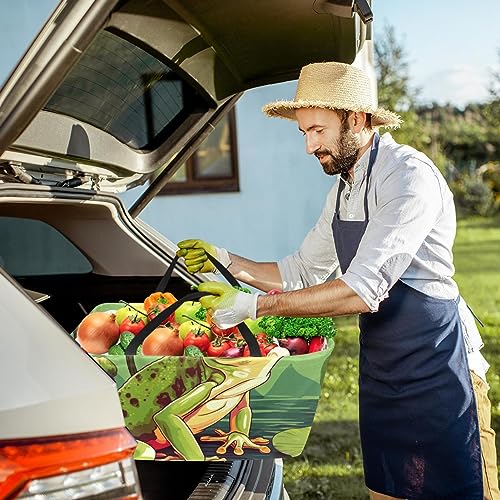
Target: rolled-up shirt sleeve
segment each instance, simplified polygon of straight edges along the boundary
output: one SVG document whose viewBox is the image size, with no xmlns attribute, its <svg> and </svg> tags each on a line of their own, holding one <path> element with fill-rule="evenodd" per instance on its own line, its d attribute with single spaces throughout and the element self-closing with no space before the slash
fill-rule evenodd
<svg viewBox="0 0 500 500">
<path fill-rule="evenodd" d="M 377 183 L 373 186 L 376 203 L 369 215 L 369 221 L 365 232 L 360 242 L 358 250 L 347 270 L 340 278 L 363 299 L 372 312 L 377 311 L 381 301 L 388 296 L 388 292 L 406 270 L 419 250 L 443 211 L 443 199 L 438 178 L 429 164 L 418 158 L 413 157 L 386 175 L 378 178 Z"/>
<path fill-rule="evenodd" d="M 326 203 L 316 224 L 306 236 L 298 251 L 278 261 L 278 267 L 281 275 L 283 290 L 287 291 L 299 289 L 322 283 L 328 279 L 337 270 L 339 265 L 335 249 L 331 224 L 335 206 L 336 186 L 334 186 L 327 197 Z"/>
</svg>

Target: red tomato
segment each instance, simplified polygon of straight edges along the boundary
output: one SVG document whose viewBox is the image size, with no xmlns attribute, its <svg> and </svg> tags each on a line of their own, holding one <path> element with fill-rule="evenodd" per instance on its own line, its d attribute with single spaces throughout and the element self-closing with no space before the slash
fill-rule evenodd
<svg viewBox="0 0 500 500">
<path fill-rule="evenodd" d="M 184 348 L 190 345 L 193 345 L 199 348 L 202 352 L 206 353 L 210 345 L 210 339 L 206 332 L 199 331 L 195 332 L 193 331 L 189 331 L 184 339 Z"/>
<path fill-rule="evenodd" d="M 242 347 L 247 344 L 246 343 L 245 340 L 241 337 L 239 336 L 233 335 L 227 338 L 228 341 L 231 345 L 231 347 Z"/>
<path fill-rule="evenodd" d="M 268 343 L 267 339 L 267 335 L 263 332 L 260 332 L 255 335 L 256 338 L 259 343 L 263 343 L 267 344 Z"/>
<path fill-rule="evenodd" d="M 213 334 L 220 337 L 227 337 L 234 334 L 238 331 L 237 327 L 233 327 L 226 329 L 219 328 L 217 325 L 213 324 L 210 327 Z"/>
<path fill-rule="evenodd" d="M 270 351 L 276 347 L 277 347 L 277 345 L 273 343 L 270 343 L 265 346 L 264 347 L 264 351 L 266 354 L 267 355 Z"/>
<path fill-rule="evenodd" d="M 267 292 L 267 295 L 274 295 L 283 293 L 282 290 L 278 289 L 272 289 Z"/>
<path fill-rule="evenodd" d="M 144 328 L 145 322 L 141 319 L 137 317 L 129 317 L 124 318 L 120 324 L 119 329 L 120 333 L 127 331 L 132 333 L 136 335 Z"/>
<path fill-rule="evenodd" d="M 325 339 L 321 336 L 314 336 L 316 337 L 312 337 L 309 343 L 309 347 L 308 352 L 310 353 L 320 351 L 323 349 Z"/>
<path fill-rule="evenodd" d="M 229 336 L 232 339 L 236 342 L 239 341 L 244 341 L 244 339 L 242 335 L 238 329 L 236 328 L 234 333 Z"/>
<path fill-rule="evenodd" d="M 170 305 L 171 304 L 157 304 L 157 305 L 153 307 L 148 310 L 148 317 L 150 321 L 154 318 Z M 161 324 L 163 325 L 167 323 L 174 324 L 175 322 L 175 312 L 174 312 L 165 319 L 163 320 Z"/>
<path fill-rule="evenodd" d="M 246 345 L 243 351 L 243 355 L 244 357 L 248 357 L 251 356 L 250 351 L 248 345 Z M 260 351 L 262 356 L 266 356 L 267 354 L 265 350 L 265 346 L 263 344 L 259 343 L 259 345 Z"/>
<path fill-rule="evenodd" d="M 217 338 L 211 342 L 207 350 L 207 355 L 213 357 L 221 357 L 229 348 L 234 347 L 231 341 L 227 340 L 222 340 L 219 338 Z"/>
</svg>

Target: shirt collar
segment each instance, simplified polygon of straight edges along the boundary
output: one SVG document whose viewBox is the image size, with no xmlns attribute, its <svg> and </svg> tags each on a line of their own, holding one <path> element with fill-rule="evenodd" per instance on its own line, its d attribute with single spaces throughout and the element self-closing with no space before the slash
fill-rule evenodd
<svg viewBox="0 0 500 500">
<path fill-rule="evenodd" d="M 372 148 L 370 146 L 363 154 L 354 167 L 354 181 L 355 181 L 361 177 L 366 171 L 368 167 L 369 160 L 371 151 Z"/>
<path fill-rule="evenodd" d="M 364 153 L 360 159 L 358 160 L 354 166 L 352 184 L 342 177 L 341 177 L 344 182 L 348 185 L 353 185 L 363 179 L 366 174 L 367 169 L 371 150 L 371 146 Z"/>
</svg>

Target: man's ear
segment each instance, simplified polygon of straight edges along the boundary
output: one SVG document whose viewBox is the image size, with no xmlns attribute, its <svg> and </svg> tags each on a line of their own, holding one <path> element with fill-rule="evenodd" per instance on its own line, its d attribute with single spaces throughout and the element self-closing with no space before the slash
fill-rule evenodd
<svg viewBox="0 0 500 500">
<path fill-rule="evenodd" d="M 352 112 L 348 118 L 350 128 L 353 133 L 360 133 L 363 129 L 365 126 L 367 117 L 365 112 Z"/>
</svg>

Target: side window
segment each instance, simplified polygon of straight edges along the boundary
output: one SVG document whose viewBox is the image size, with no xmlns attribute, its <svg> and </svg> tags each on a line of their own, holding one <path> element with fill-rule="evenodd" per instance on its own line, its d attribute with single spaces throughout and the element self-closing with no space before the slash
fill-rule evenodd
<svg viewBox="0 0 500 500">
<path fill-rule="evenodd" d="M 227 192 L 239 190 L 236 135 L 236 123 L 234 110 L 231 110 L 220 122 L 186 163 L 180 167 L 159 194 L 187 194 L 197 192 Z"/>
<path fill-rule="evenodd" d="M 37 220 L 0 217 L 0 264 L 11 276 L 26 276 L 60 274 L 89 273 L 92 268 L 90 263 L 87 259 L 75 246 L 53 227 L 43 222 Z"/>
</svg>

